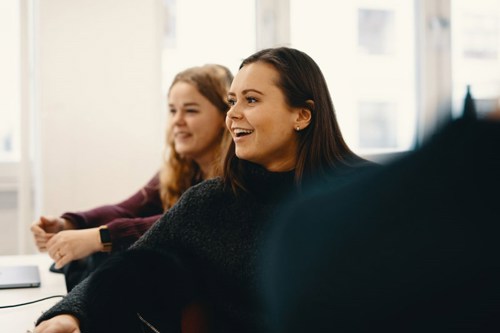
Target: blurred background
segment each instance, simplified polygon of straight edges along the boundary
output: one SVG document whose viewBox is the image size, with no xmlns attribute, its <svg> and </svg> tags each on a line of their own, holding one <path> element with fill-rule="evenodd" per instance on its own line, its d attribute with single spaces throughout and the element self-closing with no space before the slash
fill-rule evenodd
<svg viewBox="0 0 500 333">
<path fill-rule="evenodd" d="M 167 118 L 166 92 L 175 74 L 186 67 L 208 63 L 222 63 L 236 73 L 241 60 L 260 48 L 285 45 L 301 49 L 313 57 L 322 69 L 328 82 L 343 134 L 354 151 L 375 160 L 381 160 L 416 148 L 447 121 L 461 116 L 467 85 L 473 95 L 479 117 L 484 117 L 495 108 L 500 91 L 500 0 L 353 0 L 347 1 L 297 0 L 0 0 L 0 254 L 35 253 L 28 226 L 40 214 L 59 215 L 63 212 L 85 210 L 102 204 L 118 202 L 144 185 L 160 166 Z"/>
</svg>

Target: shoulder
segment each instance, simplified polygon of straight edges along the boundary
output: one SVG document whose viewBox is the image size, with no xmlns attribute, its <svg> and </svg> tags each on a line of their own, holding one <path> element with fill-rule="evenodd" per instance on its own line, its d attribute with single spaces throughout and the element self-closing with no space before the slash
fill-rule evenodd
<svg viewBox="0 0 500 333">
<path fill-rule="evenodd" d="M 358 179 L 366 177 L 371 174 L 376 172 L 383 167 L 382 166 L 374 162 L 366 160 L 361 160 L 351 164 L 352 165 L 338 167 L 330 171 L 325 177 L 319 178 L 315 178 L 305 184 L 303 194 L 313 194 L 326 188 L 336 188 L 344 186 Z"/>
<path fill-rule="evenodd" d="M 178 201 L 170 210 L 175 212 L 179 210 L 190 211 L 198 211 L 206 209 L 208 207 L 214 207 L 219 205 L 223 202 L 226 202 L 233 197 L 230 191 L 225 190 L 223 182 L 221 178 L 218 177 L 203 181 L 200 183 L 191 187 L 182 194 Z"/>
<path fill-rule="evenodd" d="M 135 244 L 134 248 L 159 248 L 164 246 L 168 247 L 173 244 L 178 244 L 182 239 L 189 238 L 210 224 L 210 222 L 219 220 L 220 215 L 224 213 L 225 209 L 218 209 L 224 207 L 231 199 L 224 190 L 224 187 L 221 179 L 216 178 L 204 181 L 191 187 L 183 193 L 179 199 Z"/>
<path fill-rule="evenodd" d="M 208 200 L 214 196 L 217 196 L 227 194 L 224 188 L 223 180 L 219 177 L 206 180 L 191 187 L 183 193 L 180 200 L 188 201 L 194 199 L 204 199 Z"/>
</svg>

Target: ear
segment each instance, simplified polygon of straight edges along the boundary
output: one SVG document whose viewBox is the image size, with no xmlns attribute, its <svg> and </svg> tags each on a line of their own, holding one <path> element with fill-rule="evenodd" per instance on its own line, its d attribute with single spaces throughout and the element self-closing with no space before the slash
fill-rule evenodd
<svg viewBox="0 0 500 333">
<path fill-rule="evenodd" d="M 310 123 L 312 118 L 312 111 L 310 111 L 314 109 L 314 101 L 310 100 L 307 100 L 306 102 L 308 106 L 309 107 L 300 108 L 298 111 L 297 116 L 295 122 L 295 127 L 299 129 L 297 130 L 302 130 L 309 126 Z"/>
</svg>

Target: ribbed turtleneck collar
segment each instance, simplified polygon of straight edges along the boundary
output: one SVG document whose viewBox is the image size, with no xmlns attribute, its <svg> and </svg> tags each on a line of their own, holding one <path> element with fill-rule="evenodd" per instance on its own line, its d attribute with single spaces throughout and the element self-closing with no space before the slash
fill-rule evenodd
<svg viewBox="0 0 500 333">
<path fill-rule="evenodd" d="M 263 167 L 254 163 L 246 162 L 245 165 L 245 180 L 249 191 L 260 201 L 267 203 L 275 203 L 282 200 L 285 197 L 290 195 L 295 192 L 296 188 L 294 181 L 295 172 L 293 170 L 285 172 L 270 172 Z"/>
</svg>

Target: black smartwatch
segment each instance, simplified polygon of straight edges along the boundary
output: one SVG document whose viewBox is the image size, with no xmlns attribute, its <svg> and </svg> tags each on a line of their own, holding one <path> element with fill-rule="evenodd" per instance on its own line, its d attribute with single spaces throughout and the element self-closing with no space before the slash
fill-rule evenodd
<svg viewBox="0 0 500 333">
<path fill-rule="evenodd" d="M 100 240 L 103 246 L 103 248 L 102 252 L 111 252 L 112 247 L 111 238 L 110 232 L 107 226 L 102 226 L 99 228 Z"/>
</svg>

